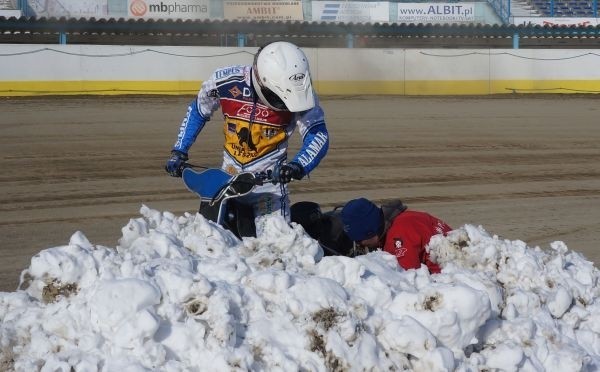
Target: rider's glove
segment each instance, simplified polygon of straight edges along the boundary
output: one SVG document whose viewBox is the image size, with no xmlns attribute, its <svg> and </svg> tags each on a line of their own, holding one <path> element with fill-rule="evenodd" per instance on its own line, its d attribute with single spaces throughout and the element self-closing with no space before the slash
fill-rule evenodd
<svg viewBox="0 0 600 372">
<path fill-rule="evenodd" d="M 291 182 L 292 179 L 300 180 L 305 176 L 303 167 L 299 164 L 295 162 L 291 162 L 287 164 L 279 164 L 274 168 L 273 173 L 273 182 L 278 183 L 285 184 Z"/>
<path fill-rule="evenodd" d="M 165 168 L 166 172 L 170 175 L 174 177 L 181 177 L 183 170 L 185 166 L 185 163 L 188 159 L 188 155 L 182 152 L 175 150 L 171 151 L 171 156 L 166 163 Z"/>
</svg>

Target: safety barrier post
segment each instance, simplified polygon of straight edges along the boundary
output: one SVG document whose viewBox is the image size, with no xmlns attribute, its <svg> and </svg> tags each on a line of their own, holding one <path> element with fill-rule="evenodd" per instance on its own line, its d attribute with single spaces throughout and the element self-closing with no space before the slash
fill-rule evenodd
<svg viewBox="0 0 600 372">
<path fill-rule="evenodd" d="M 349 32 L 346 36 L 346 37 L 347 45 L 346 43 L 347 48 L 354 48 L 354 35 L 350 33 Z"/>
<path fill-rule="evenodd" d="M 238 33 L 237 35 L 238 47 L 245 47 L 246 35 L 243 33 Z"/>
<path fill-rule="evenodd" d="M 513 49 L 519 49 L 519 34 L 517 33 L 516 32 L 513 36 Z"/>
<path fill-rule="evenodd" d="M 59 44 L 63 45 L 67 44 L 67 37 L 65 32 L 59 32 Z"/>
<path fill-rule="evenodd" d="M 18 8 L 21 10 L 21 14 L 26 17 L 30 16 L 29 15 L 28 12 L 28 5 L 27 0 L 19 0 L 18 4 Z"/>
</svg>

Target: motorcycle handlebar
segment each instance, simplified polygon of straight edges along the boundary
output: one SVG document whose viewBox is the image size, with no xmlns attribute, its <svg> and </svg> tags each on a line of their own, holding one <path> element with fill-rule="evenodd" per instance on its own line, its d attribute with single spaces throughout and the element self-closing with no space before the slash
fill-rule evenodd
<svg viewBox="0 0 600 372">
<path fill-rule="evenodd" d="M 275 184 L 277 183 L 273 178 L 273 173 L 271 169 L 266 171 L 262 171 L 253 173 L 253 181 L 254 185 L 259 186 L 263 185 L 265 183 L 271 183 Z M 211 167 L 201 166 L 186 162 L 183 162 L 180 166 L 180 173 L 183 173 L 183 170 L 189 168 L 209 169 Z"/>
<path fill-rule="evenodd" d="M 268 171 L 263 171 L 255 173 L 254 172 L 254 176 L 255 184 L 258 186 L 262 185 L 266 182 L 276 183 L 273 178 L 272 175 L 272 171 L 270 170 Z"/>
</svg>

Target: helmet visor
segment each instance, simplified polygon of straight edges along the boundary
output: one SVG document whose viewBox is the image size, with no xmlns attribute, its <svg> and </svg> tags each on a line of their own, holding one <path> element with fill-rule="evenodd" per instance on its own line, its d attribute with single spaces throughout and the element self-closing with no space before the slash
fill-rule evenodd
<svg viewBox="0 0 600 372">
<path fill-rule="evenodd" d="M 262 86 L 259 81 L 259 87 L 261 91 L 262 95 L 269 105 L 279 110 L 288 110 L 286 105 L 280 97 L 276 95 L 273 91 L 268 88 Z"/>
</svg>

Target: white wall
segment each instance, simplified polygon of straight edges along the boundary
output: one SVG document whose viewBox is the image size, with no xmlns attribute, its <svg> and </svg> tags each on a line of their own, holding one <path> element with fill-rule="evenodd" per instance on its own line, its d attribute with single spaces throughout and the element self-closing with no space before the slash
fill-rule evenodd
<svg viewBox="0 0 600 372">
<path fill-rule="evenodd" d="M 600 53 L 595 50 L 482 49 L 363 49 L 306 48 L 311 65 L 315 87 L 321 94 L 484 94 L 507 93 L 515 91 L 548 92 L 600 92 Z M 193 47 L 68 45 L 13 45 L 1 44 L 0 49 L 0 95 L 71 94 L 112 94 L 137 93 L 191 94 L 219 66 L 250 63 L 256 48 Z"/>
</svg>

